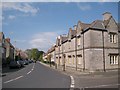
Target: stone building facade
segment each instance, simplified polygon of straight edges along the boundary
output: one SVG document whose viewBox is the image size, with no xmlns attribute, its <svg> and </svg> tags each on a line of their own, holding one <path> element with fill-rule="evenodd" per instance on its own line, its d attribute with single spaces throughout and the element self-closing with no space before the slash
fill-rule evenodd
<svg viewBox="0 0 120 90">
<path fill-rule="evenodd" d="M 118 40 L 119 34 L 118 29 L 118 25 L 117 23 L 111 14 L 112 13 L 106 12 L 103 15 L 103 20 L 96 20 L 89 24 L 84 23 L 80 21 L 78 21 L 77 25 L 74 25 L 74 29 L 70 28 L 68 34 L 69 35 L 61 35 L 56 39 L 55 54 L 55 58 L 57 66 L 63 66 L 63 68 L 68 67 L 72 67 L 76 69 L 76 70 L 80 69 L 82 71 L 84 70 L 92 72 L 93 71 L 97 71 L 102 70 L 100 71 L 105 71 L 109 69 L 117 69 L 119 64 L 119 52 L 118 50 L 120 49 Z"/>
<path fill-rule="evenodd" d="M 0 64 L 1 64 L 5 65 L 6 63 L 6 52 L 5 41 L 5 37 L 3 33 L 4 32 L 0 32 Z"/>
<path fill-rule="evenodd" d="M 5 40 L 6 52 L 6 58 L 8 61 L 9 62 L 12 60 L 14 60 L 14 52 L 15 48 L 14 47 L 11 43 L 10 40 L 10 38 L 6 38 Z"/>
</svg>

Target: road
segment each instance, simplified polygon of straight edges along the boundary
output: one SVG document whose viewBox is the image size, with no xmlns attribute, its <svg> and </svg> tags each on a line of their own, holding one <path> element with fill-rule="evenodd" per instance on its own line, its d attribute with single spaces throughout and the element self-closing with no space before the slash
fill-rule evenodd
<svg viewBox="0 0 120 90">
<path fill-rule="evenodd" d="M 3 86 L 3 88 L 68 88 L 72 87 L 81 89 L 84 88 L 113 88 L 115 90 L 114 88 L 117 88 L 119 84 L 118 83 L 118 73 L 117 71 L 113 71 L 104 73 L 105 72 L 101 73 L 101 72 L 93 74 L 75 74 L 75 72 L 71 74 L 72 73 L 63 72 L 62 70 L 62 72 L 49 67 L 47 64 L 47 66 L 42 64 L 38 62 L 37 63 L 33 63 L 28 65 L 24 68 L 17 70 L 10 70 L 10 71 L 7 75 L 3 77 L 3 82 L 2 80 Z M 66 73 L 68 74 L 65 74 Z"/>
<path fill-rule="evenodd" d="M 24 68 L 15 72 L 9 74 L 3 77 L 3 88 L 70 88 L 70 82 L 71 84 L 70 76 L 65 75 L 61 73 L 50 68 L 43 65 L 38 62 L 37 63 L 33 63 L 28 65 Z"/>
</svg>

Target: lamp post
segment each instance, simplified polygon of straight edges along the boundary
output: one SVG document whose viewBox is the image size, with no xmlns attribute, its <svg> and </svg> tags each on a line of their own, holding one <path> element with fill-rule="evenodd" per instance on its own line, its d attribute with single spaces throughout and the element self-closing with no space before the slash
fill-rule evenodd
<svg viewBox="0 0 120 90">
<path fill-rule="evenodd" d="M 63 61 L 63 71 L 65 71 L 65 57 L 66 57 L 65 53 L 65 49 L 62 44 L 62 49 Z"/>
<path fill-rule="evenodd" d="M 63 62 L 64 60 L 63 64 L 64 62 L 63 67 L 63 71 L 65 71 L 65 54 L 63 54 Z"/>
<path fill-rule="evenodd" d="M 50 68 L 51 66 L 51 53 L 49 56 L 50 64 Z"/>
</svg>

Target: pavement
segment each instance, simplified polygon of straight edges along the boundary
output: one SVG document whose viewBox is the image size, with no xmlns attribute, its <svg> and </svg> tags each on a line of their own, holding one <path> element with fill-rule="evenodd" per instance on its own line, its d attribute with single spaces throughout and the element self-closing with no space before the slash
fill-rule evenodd
<svg viewBox="0 0 120 90">
<path fill-rule="evenodd" d="M 2 82 L 3 88 L 70 88 L 71 82 L 70 77 L 67 75 L 61 73 L 57 71 L 47 67 L 42 64 L 41 64 L 37 62 L 38 63 L 33 63 L 26 66 L 26 67 L 19 70 L 17 70 L 14 72 L 8 72 L 7 75 L 2 78 L 3 80 Z"/>
<path fill-rule="evenodd" d="M 63 71 L 61 66 L 57 67 L 57 70 L 53 64 L 51 68 L 49 64 L 47 64 L 40 62 L 36 62 L 38 63 L 34 63 L 27 65 L 26 66 L 26 67 L 19 69 L 12 69 L 10 70 L 7 68 L 3 70 L 3 73 L 7 75 L 5 76 L 3 76 L 2 80 L 3 78 L 2 85 L 3 83 L 3 88 L 70 88 L 70 90 L 83 90 L 89 88 L 97 88 L 97 89 L 94 90 L 98 90 L 98 88 L 109 88 L 113 88 L 112 90 L 116 90 L 115 88 L 118 88 L 120 85 L 119 83 L 118 85 L 118 71 L 116 70 L 104 72 L 93 72 L 95 73 L 84 72 L 76 71 L 75 68 L 72 68 L 66 67 L 66 69 L 67 70 Z M 109 90 L 108 89 L 104 89 L 107 90 Z M 109 89 L 110 90 L 112 89 Z"/>
<path fill-rule="evenodd" d="M 118 77 L 119 73 L 118 75 L 118 70 L 111 70 L 104 72 L 92 72 L 94 73 L 87 72 L 83 72 L 82 70 L 82 72 L 78 70 L 77 72 L 75 69 L 75 68 L 66 67 L 66 69 L 67 70 L 63 71 L 62 66 L 57 67 L 57 69 L 55 69 L 55 66 L 50 67 L 50 65 L 40 62 L 42 64 L 46 66 L 47 67 L 51 68 L 64 74 L 70 76 L 72 76 L 74 81 L 74 88 L 78 88 L 82 89 L 87 88 L 114 88 L 112 89 L 120 87 L 120 84 L 118 82 Z"/>
</svg>

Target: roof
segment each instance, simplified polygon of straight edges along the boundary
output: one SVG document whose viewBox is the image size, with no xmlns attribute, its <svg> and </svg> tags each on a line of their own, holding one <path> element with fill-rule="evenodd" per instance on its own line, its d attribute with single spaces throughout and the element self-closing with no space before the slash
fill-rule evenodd
<svg viewBox="0 0 120 90">
<path fill-rule="evenodd" d="M 108 20 L 104 20 L 103 22 L 105 27 L 107 26 L 109 22 L 112 17 L 112 15 Z"/>
<path fill-rule="evenodd" d="M 54 51 L 55 51 L 55 46 L 53 46 L 49 49 L 48 50 L 46 54 L 50 53 Z"/>
<path fill-rule="evenodd" d="M 103 13 L 103 15 L 106 14 L 112 14 L 110 12 L 107 12 Z"/>
<path fill-rule="evenodd" d="M 68 34 L 67 38 L 65 39 L 72 38 L 75 36 L 76 36 L 76 30 L 72 30 L 72 28 L 70 28 Z"/>
<path fill-rule="evenodd" d="M 102 20 L 96 20 L 92 22 L 90 26 L 92 28 L 94 28 L 105 29 L 104 24 Z"/>
<path fill-rule="evenodd" d="M 105 31 L 107 31 L 104 24 L 104 21 L 100 20 L 96 20 L 94 21 L 85 29 L 84 29 L 82 33 L 83 33 L 89 30 L 90 29 L 102 31 L 100 30 Z M 109 22 L 108 20 L 107 23 Z"/>
<path fill-rule="evenodd" d="M 76 30 L 71 30 L 71 35 L 75 36 L 76 34 Z"/>
<path fill-rule="evenodd" d="M 79 20 L 78 23 L 79 24 L 80 24 L 82 30 L 83 30 L 89 27 L 91 24 L 84 23 Z"/>
<path fill-rule="evenodd" d="M 62 43 L 68 40 L 68 37 L 66 36 L 62 36 Z"/>
<path fill-rule="evenodd" d="M 9 44 L 11 48 L 13 48 L 15 47 L 11 44 L 10 39 L 11 38 L 6 38 L 5 41 Z"/>
<path fill-rule="evenodd" d="M 81 23 L 81 28 L 84 29 L 88 28 L 91 24 Z"/>
</svg>

